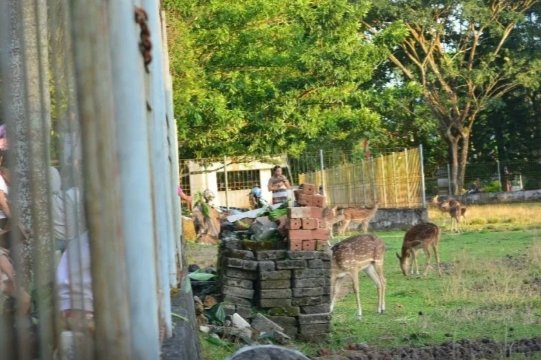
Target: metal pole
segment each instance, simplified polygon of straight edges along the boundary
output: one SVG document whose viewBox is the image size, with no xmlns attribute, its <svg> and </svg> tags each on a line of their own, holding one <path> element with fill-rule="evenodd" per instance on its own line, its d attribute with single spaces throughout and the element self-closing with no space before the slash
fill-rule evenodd
<svg viewBox="0 0 541 360">
<path fill-rule="evenodd" d="M 421 186 L 422 208 L 426 208 L 427 204 L 426 203 L 426 189 L 424 171 L 424 159 L 423 146 L 421 143 L 419 146 L 420 166 Z"/>
<path fill-rule="evenodd" d="M 154 224 L 152 210 L 150 156 L 148 139 L 149 133 L 147 126 L 144 71 L 138 46 L 138 34 L 140 30 L 134 21 L 133 7 L 129 2 L 121 1 L 109 2 L 111 49 L 113 92 L 115 108 L 116 138 L 119 156 L 119 175 L 121 199 L 122 226 L 125 237 L 125 249 L 128 268 L 128 287 L 131 323 L 132 352 L 135 359 L 158 359 L 160 353 L 159 344 L 158 303 L 157 296 L 158 292 L 156 272 L 155 249 L 152 241 L 154 233 Z"/>
<path fill-rule="evenodd" d="M 324 153 L 322 149 L 320 149 L 319 153 L 320 157 L 321 179 L 321 185 L 323 190 L 323 194 L 327 193 L 326 192 L 325 171 L 324 173 L 325 166 L 324 161 Z"/>
<path fill-rule="evenodd" d="M 225 188 L 225 196 L 226 206 L 227 210 L 229 210 L 228 193 L 228 186 L 229 188 L 228 181 L 227 163 L 227 159 L 225 155 L 224 157 L 223 163 L 224 165 L 224 170 Z"/>
<path fill-rule="evenodd" d="M 407 206 L 410 207 L 410 195 L 411 197 L 410 190 L 410 175 L 408 157 L 408 152 L 407 147 L 404 151 L 405 160 L 406 172 L 405 170 L 406 178 L 407 198 Z"/>
<path fill-rule="evenodd" d="M 116 114 L 114 110 L 114 94 L 113 90 L 110 37 L 110 29 L 108 19 L 109 8 L 105 2 L 96 2 L 84 0 L 72 0 L 70 4 L 70 9 L 78 100 L 82 130 L 83 159 L 85 187 L 85 201 L 90 240 L 93 287 L 93 301 L 95 309 L 95 324 L 96 358 L 122 360 L 134 359 L 130 335 L 132 326 L 129 313 L 130 295 L 121 284 L 127 284 L 128 277 L 125 259 L 125 236 L 122 224 L 122 210 L 121 206 L 118 149 L 116 141 Z"/>
</svg>

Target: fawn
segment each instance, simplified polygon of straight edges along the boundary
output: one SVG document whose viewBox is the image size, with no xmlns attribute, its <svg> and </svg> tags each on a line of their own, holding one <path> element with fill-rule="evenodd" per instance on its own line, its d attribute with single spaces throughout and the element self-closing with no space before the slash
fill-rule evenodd
<svg viewBox="0 0 541 360">
<path fill-rule="evenodd" d="M 437 207 L 441 212 L 448 213 L 451 217 L 451 231 L 455 230 L 457 232 L 459 231 L 459 227 L 461 218 L 465 218 L 467 208 L 461 204 L 458 200 L 453 199 L 441 200 L 441 202 L 438 198 L 437 194 L 432 200 L 433 205 Z"/>
<path fill-rule="evenodd" d="M 339 234 L 343 235 L 351 222 L 356 223 L 361 223 L 363 227 L 363 233 L 367 233 L 368 229 L 369 222 L 374 218 L 378 208 L 378 204 L 376 203 L 370 208 L 358 208 L 352 207 L 342 208 L 338 208 L 337 212 L 338 216 L 343 215 L 344 219 L 341 223 L 338 232 Z"/>
<path fill-rule="evenodd" d="M 353 286 L 356 298 L 357 308 L 357 319 L 362 319 L 362 311 L 359 290 L 359 271 L 363 270 L 372 280 L 376 284 L 378 295 L 378 313 L 383 313 L 385 309 L 385 279 L 383 273 L 383 268 L 385 245 L 383 241 L 374 235 L 366 234 L 348 238 L 336 244 L 332 248 L 332 298 L 330 310 L 333 310 L 338 292 L 338 287 L 340 280 L 349 275 L 353 282 Z"/>
<path fill-rule="evenodd" d="M 413 274 L 415 269 L 415 274 L 419 274 L 418 266 L 416 256 L 416 252 L 421 249 L 425 252 L 426 258 L 426 265 L 424 271 L 424 275 L 426 275 L 430 262 L 430 249 L 434 253 L 436 260 L 437 267 L 439 275 L 441 276 L 441 270 L 439 264 L 438 244 L 440 237 L 440 230 L 438 226 L 432 223 L 423 223 L 412 226 L 406 233 L 404 237 L 401 255 L 396 254 L 400 262 L 400 267 L 404 275 L 407 276 L 409 271 Z M 413 264 L 410 263 L 410 258 Z"/>
</svg>

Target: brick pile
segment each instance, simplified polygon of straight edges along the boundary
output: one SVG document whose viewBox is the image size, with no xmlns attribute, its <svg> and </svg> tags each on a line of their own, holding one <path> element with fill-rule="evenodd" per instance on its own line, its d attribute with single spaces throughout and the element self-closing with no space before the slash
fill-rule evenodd
<svg viewBox="0 0 541 360">
<path fill-rule="evenodd" d="M 304 184 L 302 188 L 294 191 L 296 203 L 301 206 L 288 208 L 288 213 L 287 234 L 289 241 L 289 249 L 292 251 L 307 251 L 322 250 L 326 248 L 328 240 L 330 236 L 330 232 L 323 217 L 323 209 L 326 205 L 326 197 L 316 193 L 316 186 L 312 184 Z"/>
</svg>

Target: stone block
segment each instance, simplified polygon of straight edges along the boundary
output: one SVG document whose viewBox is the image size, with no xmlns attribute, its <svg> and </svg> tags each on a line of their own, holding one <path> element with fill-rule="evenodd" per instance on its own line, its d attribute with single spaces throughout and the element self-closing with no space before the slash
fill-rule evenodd
<svg viewBox="0 0 541 360">
<path fill-rule="evenodd" d="M 241 305 L 250 306 L 252 302 L 251 303 L 251 299 L 247 299 L 235 296 L 224 294 L 225 295 L 223 301 L 224 304 L 228 304 Z"/>
<path fill-rule="evenodd" d="M 262 289 L 287 289 L 291 288 L 291 280 L 287 279 L 285 280 L 272 280 L 260 281 L 259 284 L 259 288 Z"/>
<path fill-rule="evenodd" d="M 301 313 L 306 314 L 315 314 L 326 313 L 330 312 L 330 304 L 319 304 L 321 305 L 304 306 L 300 307 L 300 309 Z"/>
<path fill-rule="evenodd" d="M 294 288 L 293 291 L 293 296 L 296 297 L 311 297 L 323 295 L 324 291 L 323 287 L 315 287 L 313 288 Z"/>
<path fill-rule="evenodd" d="M 236 311 L 239 315 L 245 319 L 250 319 L 254 316 L 252 307 L 247 305 L 237 305 L 236 307 Z"/>
<path fill-rule="evenodd" d="M 287 251 L 285 250 L 264 250 L 262 251 L 257 251 L 256 254 L 256 259 L 261 261 L 262 260 L 281 260 L 286 259 L 287 255 Z"/>
<path fill-rule="evenodd" d="M 283 328 L 290 327 L 296 327 L 298 326 L 298 322 L 296 317 L 288 316 L 267 316 L 269 320 L 270 320 L 277 324 Z"/>
<path fill-rule="evenodd" d="M 247 299 L 252 299 L 254 295 L 254 290 L 237 287 L 229 286 L 224 286 L 222 291 L 224 295 L 229 295 L 235 297 Z"/>
<path fill-rule="evenodd" d="M 256 330 L 260 332 L 282 331 L 285 329 L 279 325 L 265 316 L 259 313 L 257 313 L 254 317 L 251 323 L 251 327 Z"/>
<path fill-rule="evenodd" d="M 235 258 L 247 260 L 254 260 L 255 258 L 253 251 L 248 250 L 230 249 L 225 252 L 226 257 L 231 258 Z"/>
<path fill-rule="evenodd" d="M 305 297 L 293 298 L 291 302 L 292 306 L 308 306 L 319 305 L 327 303 L 330 303 L 330 300 L 324 296 L 318 296 L 316 297 Z"/>
<path fill-rule="evenodd" d="M 258 261 L 249 260 L 245 260 L 234 258 L 228 258 L 227 261 L 226 265 L 229 267 L 234 268 L 238 268 L 240 269 L 253 271 L 257 269 L 258 265 Z"/>
<path fill-rule="evenodd" d="M 231 268 L 226 268 L 224 273 L 226 277 L 242 279 L 249 280 L 256 280 L 258 277 L 258 273 L 254 271 L 248 271 L 239 269 Z"/>
<path fill-rule="evenodd" d="M 268 290 L 261 290 L 259 293 L 260 298 L 263 299 L 278 299 L 291 298 L 292 294 L 292 290 L 290 289 L 272 289 Z"/>
<path fill-rule="evenodd" d="M 268 310 L 268 314 L 271 316 L 297 317 L 300 313 L 300 307 L 292 306 L 286 307 L 288 306 L 283 306 L 285 307 L 280 307 L 272 308 Z"/>
<path fill-rule="evenodd" d="M 320 259 L 311 259 L 313 260 L 308 260 L 308 268 L 329 268 L 331 267 L 331 263 L 328 261 L 324 261 Z"/>
<path fill-rule="evenodd" d="M 258 265 L 260 273 L 261 272 L 275 271 L 275 262 L 273 261 L 259 261 L 259 265 Z"/>
<path fill-rule="evenodd" d="M 290 270 L 280 270 L 278 271 L 272 271 L 259 273 L 259 276 L 260 280 L 264 281 L 269 280 L 290 280 L 292 275 Z"/>
<path fill-rule="evenodd" d="M 329 323 L 331 320 L 331 314 L 329 313 L 317 313 L 315 314 L 300 314 L 298 318 L 298 321 L 299 325 L 309 325 L 314 324 Z"/>
<path fill-rule="evenodd" d="M 290 259 L 295 260 L 304 260 L 315 259 L 319 257 L 318 252 L 314 251 L 288 251 L 286 256 Z"/>
<path fill-rule="evenodd" d="M 306 262 L 303 260 L 279 260 L 281 261 L 276 261 L 276 267 L 278 270 L 293 269 L 304 269 L 306 266 Z"/>
<path fill-rule="evenodd" d="M 289 297 L 289 299 L 260 299 L 259 302 L 259 306 L 262 308 L 269 308 L 284 307 L 288 307 L 292 306 L 292 301 Z"/>
<path fill-rule="evenodd" d="M 253 289 L 253 281 L 249 280 L 234 278 L 225 277 L 223 280 L 223 285 L 228 286 L 245 288 L 246 289 Z"/>
<path fill-rule="evenodd" d="M 222 306 L 226 315 L 226 316 L 230 316 L 234 314 L 236 311 L 236 306 L 235 304 L 231 304 L 223 303 Z"/>
<path fill-rule="evenodd" d="M 242 249 L 242 242 L 241 240 L 231 239 L 230 240 L 224 241 L 221 242 L 221 246 L 225 249 L 231 250 L 236 249 Z"/>
<path fill-rule="evenodd" d="M 330 269 L 297 269 L 293 270 L 293 276 L 295 279 L 306 278 L 319 278 L 330 277 Z"/>
<path fill-rule="evenodd" d="M 330 249 L 326 249 L 328 250 L 316 252 L 316 258 L 318 258 L 325 261 L 331 261 L 332 259 L 332 250 Z"/>
<path fill-rule="evenodd" d="M 306 288 L 323 287 L 327 284 L 326 283 L 325 279 L 321 278 L 301 278 L 299 279 L 294 279 L 292 280 L 292 284 L 293 288 Z"/>
</svg>

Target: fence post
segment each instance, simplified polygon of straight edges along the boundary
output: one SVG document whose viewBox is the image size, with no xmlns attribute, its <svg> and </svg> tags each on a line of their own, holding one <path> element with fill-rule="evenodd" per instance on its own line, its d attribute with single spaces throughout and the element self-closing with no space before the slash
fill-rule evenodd
<svg viewBox="0 0 541 360">
<path fill-rule="evenodd" d="M 153 217 L 153 213 L 151 157 L 148 138 L 150 134 L 147 118 L 144 69 L 140 57 L 136 24 L 131 15 L 134 7 L 128 2 L 114 1 L 109 3 L 108 14 L 111 20 L 111 48 L 113 92 L 115 106 L 116 140 L 118 144 L 119 162 L 119 177 L 121 197 L 122 225 L 125 236 L 125 248 L 128 270 L 128 289 L 130 310 L 132 347 L 133 354 L 142 359 L 157 359 L 159 354 L 158 287 L 156 273 L 156 249 L 154 245 L 156 224 Z M 154 97 L 150 95 L 150 102 L 156 115 L 163 114 L 154 101 Z M 160 91 L 153 87 L 151 91 Z M 159 34 L 151 33 L 153 37 Z M 153 38 L 154 46 L 158 48 Z"/>
<path fill-rule="evenodd" d="M 407 149 L 408 148 L 404 149 L 405 162 L 406 172 L 406 182 L 407 198 L 406 196 L 407 202 L 407 206 L 410 207 L 410 195 L 411 197 L 410 190 L 410 175 L 408 159 L 408 153 Z"/>
<path fill-rule="evenodd" d="M 423 146 L 421 143 L 419 146 L 420 166 L 421 183 L 421 187 L 422 207 L 426 209 L 426 192 L 424 170 L 424 159 Z"/>
<path fill-rule="evenodd" d="M 227 164 L 227 160 L 225 155 L 224 157 L 223 163 L 224 165 L 224 171 L 225 189 L 225 196 L 226 206 L 227 210 L 229 210 L 228 191 L 228 179 Z"/>
<path fill-rule="evenodd" d="M 382 172 L 383 188 L 384 206 L 387 206 L 387 190 L 386 186 L 387 184 L 387 180 L 385 172 L 385 162 L 383 156 L 383 155 L 380 156 Z"/>
<path fill-rule="evenodd" d="M 326 192 L 326 190 L 325 185 L 326 187 L 325 180 L 324 171 L 325 167 L 324 160 L 324 153 L 322 149 L 320 149 L 319 153 L 320 157 L 321 179 L 321 184 L 323 191 L 324 195 Z"/>
<path fill-rule="evenodd" d="M 393 174 L 393 182 L 394 194 L 395 202 L 394 207 L 398 206 L 398 196 L 397 183 L 396 164 L 396 154 L 394 151 L 392 154 Z"/>
<path fill-rule="evenodd" d="M 128 279 L 125 258 L 125 236 L 122 226 L 119 190 L 117 146 L 115 139 L 116 128 L 114 111 L 110 37 L 110 31 L 107 19 L 108 10 L 106 3 L 83 0 L 72 0 L 70 4 L 71 31 L 75 64 L 76 81 L 81 123 L 81 131 L 84 157 L 85 201 L 90 239 L 95 317 L 96 358 L 121 360 L 134 358 L 131 349 L 129 307 L 125 305 L 130 303 L 128 293 L 121 284 L 126 284 Z M 115 241 L 110 241 L 113 235 Z"/>
</svg>

